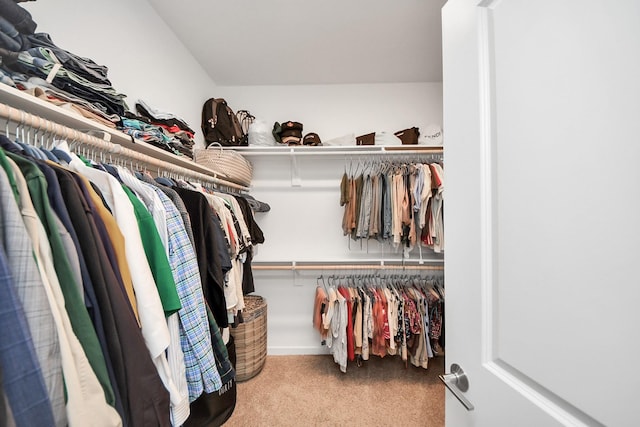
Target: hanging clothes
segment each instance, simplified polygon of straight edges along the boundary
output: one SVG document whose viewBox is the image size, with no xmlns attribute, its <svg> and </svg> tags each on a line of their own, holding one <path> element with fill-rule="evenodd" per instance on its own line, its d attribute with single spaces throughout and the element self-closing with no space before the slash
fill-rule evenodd
<svg viewBox="0 0 640 427">
<path fill-rule="evenodd" d="M 126 293 L 121 291 L 124 287 L 121 277 L 121 264 L 117 258 L 113 243 L 114 231 L 120 231 L 117 227 L 108 230 L 103 219 L 113 217 L 98 214 L 98 207 L 103 206 L 94 204 L 95 198 L 90 197 L 88 193 L 94 189 L 86 186 L 84 181 L 63 168 L 57 168 L 58 174 L 66 204 L 79 234 L 85 237 L 79 241 L 89 261 L 88 267 L 95 286 L 109 349 L 108 353 L 114 367 L 116 378 L 115 382 L 120 392 L 124 409 L 123 421 L 128 425 L 137 425 L 144 420 L 141 416 L 151 401 L 152 407 L 161 408 L 169 405 L 169 397 L 160 379 L 146 346 L 136 317 Z M 118 238 L 118 242 L 123 244 L 122 240 Z"/>
<path fill-rule="evenodd" d="M 181 304 L 184 309 L 179 311 L 180 321 L 180 341 L 184 356 L 186 383 L 189 388 L 189 401 L 192 402 L 204 392 L 210 393 L 220 388 L 221 381 L 215 367 L 215 361 L 210 337 L 211 335 L 206 313 L 204 295 L 200 286 L 201 281 L 195 252 L 190 242 L 184 222 L 178 209 L 155 181 L 151 180 L 146 180 L 159 197 L 167 213 L 166 219 L 168 240 L 167 251 Z"/>
<path fill-rule="evenodd" d="M 0 235 L 15 286 L 16 294 L 23 307 L 49 397 L 56 425 L 66 425 L 63 390 L 62 365 L 57 343 L 58 339 L 51 310 L 47 302 L 46 293 L 33 256 L 33 247 L 18 205 L 20 199 L 15 178 L 4 152 L 0 151 L 0 163 L 5 173 L 0 175 L 0 183 L 2 199 L 0 226 Z"/>
<path fill-rule="evenodd" d="M 326 344 L 342 372 L 346 372 L 348 362 L 358 359 L 358 363 L 368 360 L 372 354 L 382 358 L 392 356 L 398 357 L 404 362 L 427 370 L 429 358 L 443 354 L 441 339 L 444 303 L 443 282 L 442 277 L 398 276 L 370 276 L 364 275 L 337 279 L 330 276 L 327 290 L 322 286 L 316 286 L 313 316 L 313 325 L 320 335 L 321 343 Z M 341 282 L 334 287 L 335 280 Z"/>
<path fill-rule="evenodd" d="M 193 190 L 181 188 L 174 188 L 184 202 L 191 219 L 192 230 L 195 240 L 195 249 L 197 254 L 199 270 L 203 284 L 202 287 L 205 299 L 212 311 L 216 322 L 221 329 L 229 326 L 224 291 L 224 275 L 233 267 L 228 257 L 228 251 L 223 237 L 219 219 L 210 209 L 208 201 L 204 195 Z M 211 263 L 213 268 L 209 268 Z"/>
<path fill-rule="evenodd" d="M 22 211 L 36 220 L 31 222 L 36 227 L 32 239 L 34 243 L 34 253 L 57 329 L 62 360 L 62 367 L 67 397 L 66 409 L 69 425 L 81 425 L 82 421 L 94 416 L 99 416 L 101 425 L 122 425 L 121 418 L 112 406 L 108 399 L 113 397 L 112 386 L 108 379 L 104 356 L 100 349 L 94 329 L 90 321 L 82 299 L 69 271 L 68 262 L 64 261 L 65 252 L 56 233 L 47 233 L 42 218 L 49 219 L 48 225 L 53 228 L 54 221 L 47 199 L 41 196 L 47 191 L 36 185 L 39 181 L 37 171 L 29 165 L 27 160 L 11 153 L 7 153 L 21 195 Z M 32 173 L 33 193 L 29 187 L 22 171 L 14 159 L 19 160 L 25 169 Z M 41 215 L 32 201 L 37 194 L 41 197 L 38 201 Z M 60 277 L 55 262 L 56 256 L 59 261 L 58 268 L 63 272 Z M 60 252 L 57 256 L 52 248 L 56 243 Z M 80 335 L 86 339 L 84 347 L 80 339 Z M 74 327 L 72 319 L 75 319 L 78 330 Z M 94 364 L 90 364 L 93 357 Z"/>
<path fill-rule="evenodd" d="M 246 258 L 243 264 L 242 287 L 242 291 L 245 296 L 255 291 L 253 275 L 251 264 L 253 258 L 255 245 L 264 243 L 264 234 L 255 220 L 252 209 L 249 202 L 243 196 L 235 196 L 237 202 L 241 210 L 248 229 L 251 244 L 246 253 Z"/>
<path fill-rule="evenodd" d="M 354 176 L 345 171 L 341 177 L 339 206 L 343 207 L 342 226 L 343 234 L 353 240 L 374 239 L 389 245 L 396 250 L 402 250 L 405 259 L 416 246 L 429 248 L 436 253 L 444 252 L 444 169 L 441 163 L 391 163 L 386 160 Z"/>
<path fill-rule="evenodd" d="M 76 155 L 64 141 L 58 141 L 54 150 L 46 150 L 0 137 L 0 186 L 3 190 L 0 213 L 0 278 L 15 295 L 2 299 L 13 306 L 26 344 L 23 363 L 33 362 L 32 377 L 3 390 L 17 425 L 35 424 L 82 426 L 90 419 L 98 426 L 182 425 L 190 415 L 189 405 L 204 393 L 213 393 L 236 378 L 219 330 L 240 319 L 244 294 L 253 291 L 250 261 L 253 245 L 265 240 L 253 217 L 248 202 L 240 197 L 222 193 L 211 194 L 207 188 L 186 189 L 187 183 L 169 188 L 146 176 L 138 176 L 123 166 L 97 163 Z M 10 369 L 12 353 L 0 346 L 0 370 L 6 379 L 14 377 L 5 370 Z M 227 308 L 224 287 L 233 282 L 234 305 Z M 28 385 L 30 398 L 28 407 L 14 401 Z M 34 422 L 32 408 L 36 409 L 40 419 Z"/>
</svg>

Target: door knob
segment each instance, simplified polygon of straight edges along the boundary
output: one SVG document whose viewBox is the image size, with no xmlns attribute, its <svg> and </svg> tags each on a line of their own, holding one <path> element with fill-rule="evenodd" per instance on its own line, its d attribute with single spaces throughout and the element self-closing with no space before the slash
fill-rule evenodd
<svg viewBox="0 0 640 427">
<path fill-rule="evenodd" d="M 473 404 L 462 394 L 469 389 L 469 383 L 466 375 L 460 366 L 454 363 L 450 366 L 451 373 L 438 376 L 445 385 L 463 405 L 468 411 L 474 410 Z"/>
</svg>

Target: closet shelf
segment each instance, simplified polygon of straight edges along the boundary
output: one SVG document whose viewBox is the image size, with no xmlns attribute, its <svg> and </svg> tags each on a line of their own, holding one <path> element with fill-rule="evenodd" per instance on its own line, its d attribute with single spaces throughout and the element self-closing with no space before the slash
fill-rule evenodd
<svg viewBox="0 0 640 427">
<path fill-rule="evenodd" d="M 443 146 L 406 145 L 388 146 L 374 146 L 303 146 L 245 147 L 233 147 L 232 149 L 239 152 L 245 157 L 256 156 L 338 156 L 342 157 L 349 156 L 380 155 L 380 154 L 395 155 L 423 155 L 428 154 L 443 155 Z"/>
<path fill-rule="evenodd" d="M 168 171 L 180 173 L 241 191 L 249 191 L 247 187 L 226 181 L 219 173 L 196 163 L 188 158 L 178 156 L 142 141 L 134 140 L 131 136 L 92 120 L 78 115 L 4 84 L 0 84 L 0 103 L 4 104 L 2 110 L 2 117 L 9 120 L 18 125 L 22 125 L 32 129 L 37 129 L 71 139 L 83 139 L 86 143 L 90 137 L 96 146 L 97 141 L 114 144 L 122 147 L 127 150 L 127 157 L 136 157 L 135 153 L 141 154 L 136 160 L 160 167 Z M 99 133 L 104 137 L 87 136 L 86 132 Z M 118 152 L 118 148 L 110 151 L 121 156 L 122 152 Z M 103 149 L 108 152 L 107 146 L 102 145 Z"/>
<path fill-rule="evenodd" d="M 435 260 L 416 260 L 414 259 L 406 260 L 368 260 L 352 260 L 320 261 L 252 261 L 252 269 L 257 270 L 340 270 L 389 270 L 393 269 L 398 270 L 443 270 L 443 260 L 439 259 Z"/>
</svg>

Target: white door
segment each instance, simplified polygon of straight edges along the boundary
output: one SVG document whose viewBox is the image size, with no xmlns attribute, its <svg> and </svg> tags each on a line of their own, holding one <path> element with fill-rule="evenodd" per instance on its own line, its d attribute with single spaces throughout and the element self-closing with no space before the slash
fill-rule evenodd
<svg viewBox="0 0 640 427">
<path fill-rule="evenodd" d="M 476 408 L 468 412 L 447 390 L 446 417 L 447 426 L 534 426 L 575 425 L 640 426 L 640 0 L 496 0 L 450 0 L 443 8 L 444 118 L 446 185 L 446 361 L 459 364 L 469 379 L 469 390 L 463 394 Z"/>
</svg>

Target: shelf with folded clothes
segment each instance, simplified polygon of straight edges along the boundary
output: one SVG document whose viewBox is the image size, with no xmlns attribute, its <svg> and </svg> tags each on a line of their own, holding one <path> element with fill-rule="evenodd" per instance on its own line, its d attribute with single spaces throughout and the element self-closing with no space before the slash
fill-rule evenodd
<svg viewBox="0 0 640 427">
<path fill-rule="evenodd" d="M 0 84 L 0 102 L 17 109 L 25 111 L 31 114 L 70 128 L 91 134 L 110 143 L 117 144 L 129 149 L 171 164 L 220 179 L 225 182 L 225 175 L 199 164 L 186 157 L 179 156 L 143 141 L 137 140 L 122 132 L 68 110 L 60 107 L 4 84 Z M 240 187 L 240 191 L 249 189 L 229 183 L 232 188 Z"/>
<path fill-rule="evenodd" d="M 101 162 L 106 158 L 110 162 L 115 160 L 124 164 L 130 164 L 145 170 L 152 174 L 157 171 L 158 177 L 175 178 L 182 180 L 190 180 L 213 189 L 239 194 L 243 196 L 251 197 L 243 193 L 249 189 L 231 182 L 216 177 L 211 173 L 204 173 L 168 162 L 110 142 L 90 134 L 43 118 L 0 102 L 0 122 L 4 121 L 5 127 L 1 133 L 10 138 L 13 134 L 21 147 L 32 146 L 31 155 L 44 160 L 44 157 L 52 159 L 39 149 L 52 147 L 52 141 L 61 140 L 68 149 L 77 150 L 78 154 L 88 159 Z M 268 205 L 254 200 L 251 206 L 256 211 L 268 211 Z M 63 144 L 55 144 L 56 148 Z"/>
</svg>

